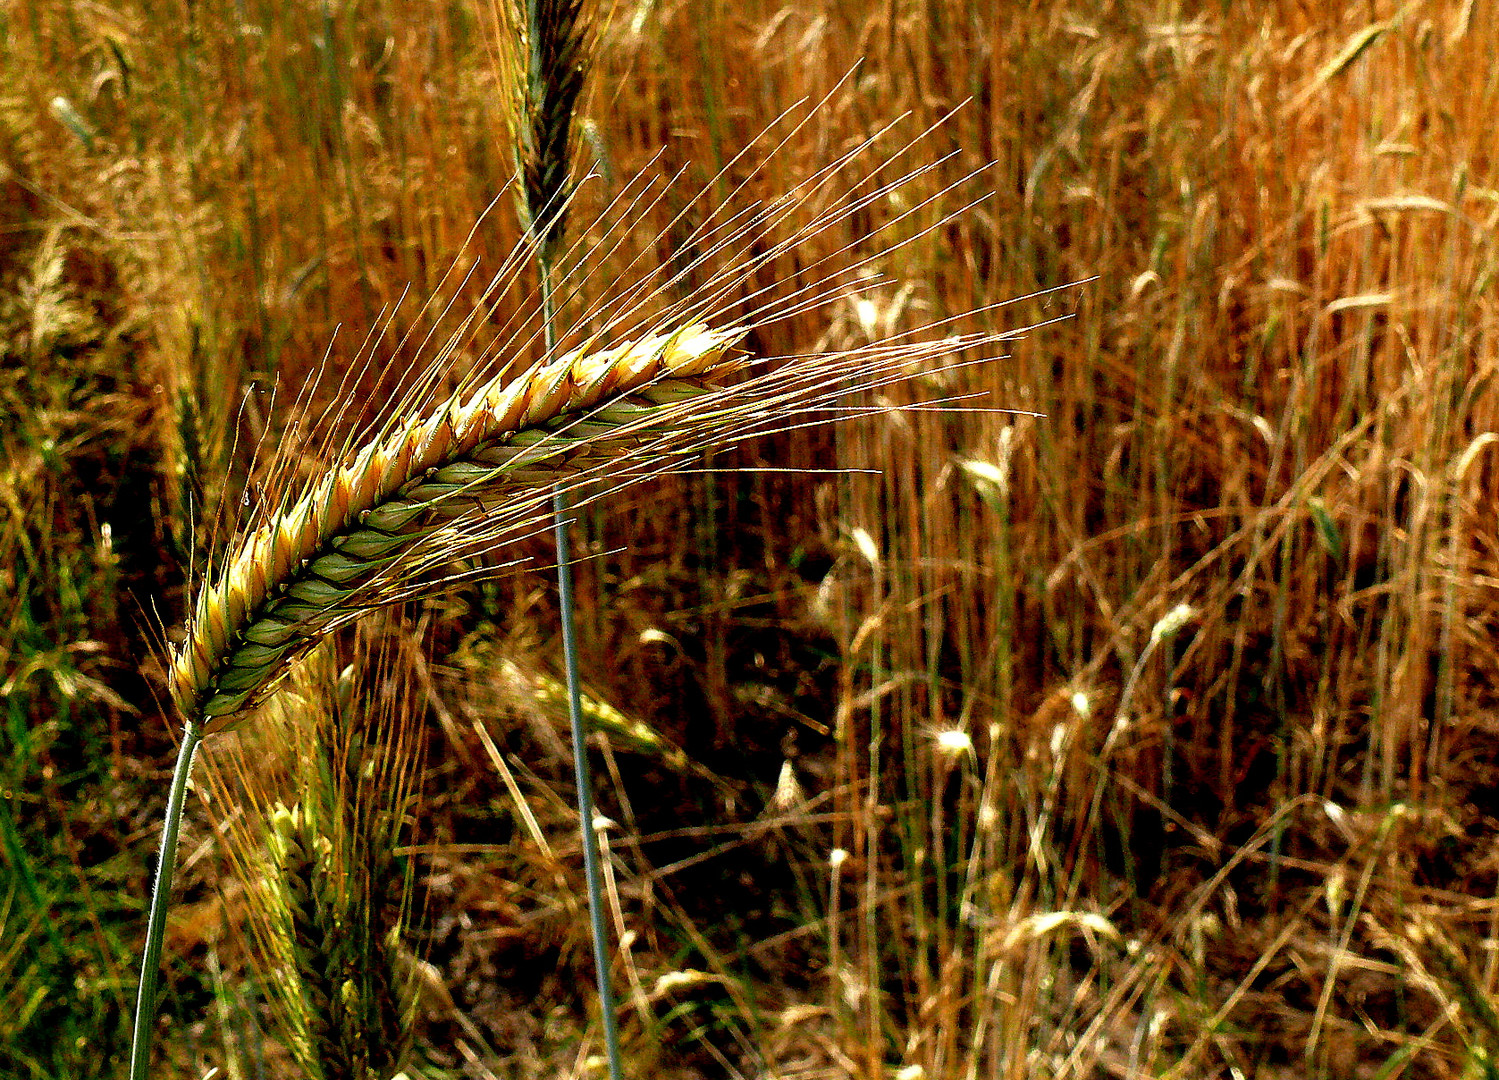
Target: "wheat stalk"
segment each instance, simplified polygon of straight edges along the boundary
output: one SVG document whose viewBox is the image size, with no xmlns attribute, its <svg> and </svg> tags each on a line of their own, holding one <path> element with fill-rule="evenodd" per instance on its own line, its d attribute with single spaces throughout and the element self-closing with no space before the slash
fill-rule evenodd
<svg viewBox="0 0 1499 1080">
<path fill-rule="evenodd" d="M 214 825 L 243 888 L 244 917 L 231 925 L 266 990 L 268 1033 L 294 1056 L 300 1071 L 311 1080 L 385 1080 L 397 1073 L 414 1025 L 414 964 L 402 946 L 409 910 L 409 878 L 396 850 L 402 841 L 414 839 L 418 823 L 411 815 L 411 783 L 422 767 L 421 710 L 416 704 L 411 648 L 378 619 L 362 621 L 348 641 L 327 641 L 293 669 L 278 693 L 256 712 L 255 730 L 221 743 L 207 763 L 211 802 L 229 809 Z"/>
<path fill-rule="evenodd" d="M 145 1080 L 150 1058 L 150 1032 L 180 824 L 193 757 L 204 736 L 224 728 L 327 632 L 368 609 L 403 595 L 434 558 L 448 557 L 464 535 L 511 537 L 541 517 L 537 496 L 570 470 L 575 473 L 633 449 L 647 470 L 678 430 L 670 423 L 695 399 L 711 393 L 715 380 L 739 366 L 728 354 L 741 332 L 695 325 L 595 352 L 575 350 L 507 383 L 498 376 L 470 395 L 455 395 L 425 420 L 398 417 L 391 427 L 241 541 L 218 580 L 201 592 L 183 643 L 173 654 L 170 687 L 185 724 L 164 818 L 163 837 L 149 914 L 132 1043 L 130 1079 Z"/>
<path fill-rule="evenodd" d="M 557 358 L 548 338 L 544 360 L 519 378 L 467 385 L 427 411 L 462 342 L 455 334 L 359 449 L 348 442 L 333 464 L 300 487 L 291 481 L 295 450 L 275 455 L 268 489 L 281 495 L 231 549 L 223 570 L 200 594 L 170 668 L 171 693 L 183 719 L 182 740 L 169 794 L 143 961 L 130 1064 L 130 1080 L 144 1080 L 150 1062 L 150 1032 L 177 838 L 193 757 L 205 735 L 225 729 L 268 692 L 294 661 L 324 635 L 374 607 L 428 593 L 458 555 L 486 553 L 546 524 L 551 493 L 573 494 L 601 478 L 589 497 L 674 469 L 708 449 L 738 444 L 766 433 L 889 409 L 886 405 L 849 409 L 848 393 L 872 391 L 1026 332 L 983 331 L 920 341 L 906 335 L 846 352 L 777 358 L 752 377 L 734 382 L 726 377 L 749 365 L 730 351 L 753 327 L 847 297 L 878 280 L 868 266 L 951 219 L 949 214 L 838 270 L 817 259 L 776 284 L 751 286 L 757 272 L 808 237 L 880 201 L 932 167 L 924 166 L 814 214 L 782 240 L 765 244 L 766 229 L 791 224 L 809 196 L 821 194 L 874 140 L 808 177 L 797 194 L 748 211 L 714 210 L 690 233 L 702 253 L 654 281 L 624 287 L 611 303 L 584 310 L 577 325 L 601 327 L 588 344 Z M 663 299 L 709 260 L 727 264 L 679 301 Z M 903 208 L 880 229 L 904 226 L 951 188 Z M 645 335 L 599 351 L 593 345 L 644 320 Z M 346 413 L 315 419 L 309 390 L 299 415 L 328 432 Z M 621 219 L 649 197 L 637 191 L 621 198 Z M 608 231 L 585 246 L 609 254 L 618 240 Z M 598 270 L 584 261 L 572 287 L 579 288 Z M 470 329 L 489 314 L 482 303 L 465 322 Z M 511 259 L 495 278 L 495 289 L 516 271 Z M 728 326 L 712 327 L 732 306 L 741 308 Z"/>
<path fill-rule="evenodd" d="M 289 809 L 278 802 L 271 815 L 268 848 L 272 872 L 259 882 L 264 904 L 279 922 L 275 976 L 280 992 L 292 1006 L 289 1026 L 294 1036 L 291 1049 L 308 1075 L 322 1077 L 325 1071 L 319 1064 L 333 1056 L 324 1049 L 334 1042 L 331 1036 L 335 1008 L 339 1002 L 338 983 L 327 945 L 332 846 L 328 837 L 320 834 L 299 805 Z"/>
<path fill-rule="evenodd" d="M 585 0 L 514 0 L 514 7 L 524 23 L 526 70 L 518 105 L 519 130 L 516 145 L 521 187 L 521 217 L 532 239 L 542 306 L 542 331 L 548 352 L 554 348 L 558 312 L 554 273 L 566 233 L 567 210 L 573 194 L 570 172 L 575 111 L 590 63 L 592 21 L 584 13 Z M 563 486 L 552 492 L 553 529 L 557 563 L 558 605 L 589 913 L 606 1057 L 611 1080 L 621 1080 L 623 1073 L 603 911 L 602 888 L 587 747 L 588 728 L 582 713 L 570 540 L 570 492 Z"/>
<path fill-rule="evenodd" d="M 221 576 L 201 592 L 170 669 L 173 698 L 184 719 L 208 735 L 225 729 L 322 636 L 373 608 L 431 590 L 423 575 L 466 551 L 487 551 L 536 529 L 545 520 L 548 489 L 571 476 L 574 486 L 604 475 L 611 491 L 683 465 L 683 457 L 805 424 L 820 425 L 867 410 L 844 410 L 850 388 L 865 392 L 909 378 L 937 360 L 1013 337 L 1021 331 L 974 333 L 788 359 L 784 366 L 730 386 L 725 377 L 750 365 L 730 351 L 747 331 L 694 325 L 597 351 L 575 350 L 507 383 L 496 378 L 471 394 L 456 394 L 424 419 L 405 419 L 314 481 L 307 491 L 262 522 L 236 545 Z"/>
<path fill-rule="evenodd" d="M 567 212 L 573 193 L 570 172 L 575 112 L 591 61 L 593 21 L 585 16 L 585 0 L 512 0 L 512 12 L 523 25 L 526 63 L 518 97 L 516 150 L 520 185 L 520 214 L 531 238 L 541 300 L 543 337 L 548 353 L 555 347 L 558 308 L 554 271 L 566 237 Z M 603 910 L 597 837 L 593 828 L 592 786 L 586 749 L 588 729 L 582 714 L 571 561 L 570 492 L 561 485 L 553 491 L 552 506 L 557 572 L 559 618 L 574 759 L 579 819 L 605 1051 L 611 1080 L 621 1080 L 622 1070 Z"/>
<path fill-rule="evenodd" d="M 423 420 L 397 414 L 383 432 L 268 516 L 236 545 L 218 581 L 203 590 L 172 662 L 172 692 L 185 724 L 169 795 L 142 967 L 131 1058 L 130 1080 L 146 1078 L 162 936 L 174 870 L 177 838 L 193 756 L 205 735 L 222 730 L 271 688 L 297 658 L 331 630 L 382 604 L 431 590 L 427 574 L 465 550 L 488 551 L 547 520 L 547 492 L 569 475 L 574 486 L 603 476 L 607 491 L 683 466 L 684 457 L 805 424 L 822 424 L 890 407 L 847 408 L 847 394 L 899 382 L 965 351 L 988 347 L 1025 332 L 977 332 L 924 341 L 900 340 L 844 352 L 793 357 L 742 382 L 724 386 L 725 377 L 748 365 L 730 352 L 748 330 L 696 324 L 599 351 L 575 350 L 508 382 L 495 378 L 472 393 L 455 394 Z"/>
<path fill-rule="evenodd" d="M 712 390 L 715 380 L 739 366 L 729 353 L 740 332 L 695 326 L 594 352 L 572 352 L 507 383 L 493 381 L 464 399 L 452 399 L 426 419 L 406 421 L 337 468 L 242 542 L 217 582 L 200 593 L 185 641 L 174 653 L 171 676 L 174 699 L 182 714 L 203 724 L 205 735 L 221 729 L 266 689 L 291 661 L 331 628 L 394 595 L 408 578 L 410 555 L 443 523 L 468 515 L 493 515 L 509 520 L 513 532 L 532 519 L 536 490 L 609 457 L 652 445 L 687 400 Z"/>
</svg>

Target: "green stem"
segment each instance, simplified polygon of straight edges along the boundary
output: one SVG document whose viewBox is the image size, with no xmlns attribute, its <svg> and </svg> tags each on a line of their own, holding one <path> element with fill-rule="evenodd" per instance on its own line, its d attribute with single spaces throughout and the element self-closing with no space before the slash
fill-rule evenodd
<svg viewBox="0 0 1499 1080">
<path fill-rule="evenodd" d="M 175 868 L 177 841 L 194 754 L 203 737 L 201 725 L 190 721 L 185 727 L 171 784 L 165 815 L 157 869 L 148 920 L 134 1025 L 129 1074 L 129 1080 L 146 1080 L 150 1064 L 152 1036 L 155 1019 L 163 940 Z"/>
<path fill-rule="evenodd" d="M 610 1080 L 623 1080 L 614 1001 L 610 978 L 609 950 L 604 915 L 598 839 L 594 824 L 591 772 L 587 752 L 587 732 L 581 710 L 581 699 L 574 619 L 573 587 L 569 536 L 570 508 L 567 490 L 559 487 L 554 493 L 553 502 L 560 614 L 570 723 L 592 941 Z M 549 261 L 539 257 L 545 345 L 548 356 L 554 348 L 554 302 Z"/>
</svg>

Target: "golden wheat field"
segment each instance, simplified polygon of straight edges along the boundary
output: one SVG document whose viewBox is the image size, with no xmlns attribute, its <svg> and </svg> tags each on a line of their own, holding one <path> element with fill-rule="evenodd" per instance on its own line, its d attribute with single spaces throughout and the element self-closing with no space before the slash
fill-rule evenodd
<svg viewBox="0 0 1499 1080">
<path fill-rule="evenodd" d="M 179 839 L 150 1075 L 173 1080 L 474 1080 L 605 1076 L 547 501 L 559 486 L 571 499 L 575 612 L 616 1020 L 628 1077 L 915 1080 L 1499 1078 L 1499 25 L 1485 0 L 1344 3 L 940 0 L 621 0 L 582 7 L 590 33 L 569 158 L 577 184 L 554 265 L 528 261 L 524 111 L 512 0 L 0 0 L 0 1078 L 125 1078 L 158 833 L 184 717 L 210 717 Z"/>
</svg>

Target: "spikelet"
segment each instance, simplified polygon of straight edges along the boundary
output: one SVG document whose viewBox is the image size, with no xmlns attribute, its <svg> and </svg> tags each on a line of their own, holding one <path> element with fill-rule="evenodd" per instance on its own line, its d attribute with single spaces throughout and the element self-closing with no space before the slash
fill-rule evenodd
<svg viewBox="0 0 1499 1080">
<path fill-rule="evenodd" d="M 521 528 L 545 487 L 661 438 L 684 403 L 713 392 L 716 380 L 739 366 L 729 351 L 742 333 L 697 325 L 592 352 L 571 352 L 508 383 L 492 380 L 462 400 L 451 399 L 425 417 L 410 419 L 349 457 L 302 496 L 239 543 L 220 578 L 200 594 L 184 641 L 173 655 L 172 688 L 178 710 L 210 732 L 223 729 L 323 634 L 358 613 L 394 597 L 410 576 L 412 551 L 444 524 L 466 516 L 513 517 Z"/>
</svg>

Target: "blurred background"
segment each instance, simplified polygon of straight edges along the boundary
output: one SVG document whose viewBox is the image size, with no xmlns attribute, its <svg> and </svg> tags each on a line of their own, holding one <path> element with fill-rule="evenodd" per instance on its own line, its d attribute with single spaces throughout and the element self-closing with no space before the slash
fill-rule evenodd
<svg viewBox="0 0 1499 1080">
<path fill-rule="evenodd" d="M 1499 1075 L 1499 651 L 1499 533 L 1495 527 L 1499 21 L 1483 2 L 1294 3 L 624 0 L 596 13 L 597 56 L 584 103 L 576 235 L 644 168 L 664 193 L 630 225 L 633 245 L 663 267 L 692 257 L 695 194 L 772 200 L 867 138 L 884 154 L 834 196 L 848 200 L 923 164 L 924 174 L 778 254 L 765 273 L 785 281 L 839 252 L 868 253 L 889 285 L 757 328 L 749 345 L 761 357 L 842 347 L 1091 277 L 1090 283 L 977 316 L 994 329 L 1075 315 L 1015 340 L 1007 356 L 871 393 L 879 407 L 951 397 L 1045 415 L 894 412 L 770 438 L 589 510 L 580 528 L 583 664 L 606 840 L 621 1019 L 633 1074 L 667 1077 L 1470 1077 Z M 0 1066 L 12 1077 L 122 1077 L 146 894 L 177 724 L 164 694 L 163 651 L 237 512 L 262 497 L 254 451 L 287 443 L 286 406 L 317 367 L 371 354 L 399 378 L 444 310 L 463 311 L 517 241 L 512 144 L 493 11 L 472 0 L 53 0 L 0 5 Z M 159 1047 L 162 1077 L 388 1076 L 392 1068 L 318 1049 L 307 988 L 292 989 L 266 870 L 288 874 L 288 831 L 356 809 L 382 843 L 337 845 L 391 902 L 372 940 L 403 1005 L 408 1077 L 596 1075 L 599 1065 L 552 582 L 540 542 L 535 567 L 382 613 L 317 656 L 263 721 L 209 742 L 185 832 Z M 354 711 L 369 726 L 312 740 L 316 725 Z"/>
</svg>

